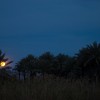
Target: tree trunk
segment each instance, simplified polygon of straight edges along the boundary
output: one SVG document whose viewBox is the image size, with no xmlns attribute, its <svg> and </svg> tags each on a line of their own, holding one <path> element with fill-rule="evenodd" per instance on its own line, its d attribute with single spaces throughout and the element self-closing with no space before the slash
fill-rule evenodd
<svg viewBox="0 0 100 100">
<path fill-rule="evenodd" d="M 26 72 L 23 72 L 23 77 L 25 81 L 26 79 Z"/>
<path fill-rule="evenodd" d="M 20 72 L 19 70 L 18 75 L 19 81 L 20 79 Z"/>
</svg>

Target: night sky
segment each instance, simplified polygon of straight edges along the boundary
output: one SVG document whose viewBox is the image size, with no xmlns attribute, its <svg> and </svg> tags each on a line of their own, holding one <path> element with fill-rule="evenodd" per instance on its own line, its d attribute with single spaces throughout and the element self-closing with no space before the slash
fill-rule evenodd
<svg viewBox="0 0 100 100">
<path fill-rule="evenodd" d="M 94 41 L 100 42 L 100 0 L 0 0 L 0 49 L 4 52 L 5 52 L 7 56 L 15 61 L 15 62 L 28 55 L 28 54 L 32 54 L 37 56 L 47 51 L 49 51 L 54 54 L 63 53 L 71 55 L 73 55 L 78 52 L 79 49 L 93 42 Z"/>
</svg>

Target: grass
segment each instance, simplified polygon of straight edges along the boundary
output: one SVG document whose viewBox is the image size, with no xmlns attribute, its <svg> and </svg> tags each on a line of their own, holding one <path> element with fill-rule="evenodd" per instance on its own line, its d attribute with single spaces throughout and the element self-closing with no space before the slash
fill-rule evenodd
<svg viewBox="0 0 100 100">
<path fill-rule="evenodd" d="M 34 78 L 34 79 L 30 81 L 31 80 L 21 81 L 16 80 L 14 81 L 6 81 L 0 82 L 0 100 L 100 100 L 100 87 L 99 83 L 91 83 L 91 84 L 87 81 L 86 80 L 82 81 L 78 80 L 74 81 L 74 80 L 72 81 L 61 78 L 55 78 L 57 79 L 51 78 L 40 79 L 38 78 Z"/>
</svg>

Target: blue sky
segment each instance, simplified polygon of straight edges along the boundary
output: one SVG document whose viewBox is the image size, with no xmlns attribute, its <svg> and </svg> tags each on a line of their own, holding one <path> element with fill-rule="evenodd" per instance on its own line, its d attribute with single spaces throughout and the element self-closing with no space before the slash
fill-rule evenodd
<svg viewBox="0 0 100 100">
<path fill-rule="evenodd" d="M 72 55 L 79 51 L 78 50 L 86 45 L 91 43 L 94 41 L 100 42 L 100 0 L 3 0 L 1 1 L 0 2 L 0 40 L 1 50 L 3 50 L 10 58 L 15 60 L 15 62 L 28 54 L 30 54 L 39 55 L 46 51 L 50 51 L 55 54 L 62 53 Z"/>
</svg>

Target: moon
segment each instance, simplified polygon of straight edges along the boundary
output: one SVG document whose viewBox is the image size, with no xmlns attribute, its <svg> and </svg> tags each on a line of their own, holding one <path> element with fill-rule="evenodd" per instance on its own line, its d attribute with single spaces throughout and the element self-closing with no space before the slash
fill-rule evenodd
<svg viewBox="0 0 100 100">
<path fill-rule="evenodd" d="M 2 67 L 3 67 L 7 64 L 5 62 L 1 62 L 0 65 Z"/>
</svg>

